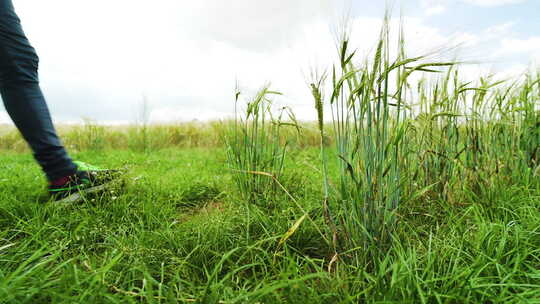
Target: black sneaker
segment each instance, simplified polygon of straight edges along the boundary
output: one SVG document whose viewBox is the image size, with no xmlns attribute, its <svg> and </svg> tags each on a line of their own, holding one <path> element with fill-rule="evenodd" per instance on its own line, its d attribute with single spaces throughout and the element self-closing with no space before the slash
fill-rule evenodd
<svg viewBox="0 0 540 304">
<path fill-rule="evenodd" d="M 78 171 L 73 175 L 62 178 L 49 184 L 49 195 L 58 203 L 76 203 L 81 201 L 87 195 L 102 192 L 108 188 L 113 180 L 118 176 L 118 171 L 114 170 L 108 170 L 99 168 L 80 162 L 74 162 L 78 167 Z"/>
</svg>

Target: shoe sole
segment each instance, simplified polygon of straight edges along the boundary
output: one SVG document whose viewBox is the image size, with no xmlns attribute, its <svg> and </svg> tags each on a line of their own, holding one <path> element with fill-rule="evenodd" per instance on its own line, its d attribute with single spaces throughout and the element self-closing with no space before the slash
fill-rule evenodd
<svg viewBox="0 0 540 304">
<path fill-rule="evenodd" d="M 109 183 L 91 188 L 85 189 L 85 190 L 74 193 L 67 197 L 53 202 L 55 204 L 75 204 L 80 202 L 84 200 L 84 196 L 96 193 L 101 192 L 107 189 L 113 183 Z"/>
</svg>

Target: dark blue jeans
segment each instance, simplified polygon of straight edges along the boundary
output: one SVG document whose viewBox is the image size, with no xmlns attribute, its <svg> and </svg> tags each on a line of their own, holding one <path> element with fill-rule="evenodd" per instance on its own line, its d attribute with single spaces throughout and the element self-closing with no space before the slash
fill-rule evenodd
<svg viewBox="0 0 540 304">
<path fill-rule="evenodd" d="M 19 18 L 16 14 L 11 0 L 0 0 L 0 93 L 6 109 L 18 129 L 31 148 L 35 158 L 42 168 L 49 180 L 54 180 L 72 174 L 76 171 L 76 166 L 69 157 L 57 135 L 44 97 L 39 85 L 38 74 L 38 56 L 26 37 L 22 29 Z"/>
</svg>

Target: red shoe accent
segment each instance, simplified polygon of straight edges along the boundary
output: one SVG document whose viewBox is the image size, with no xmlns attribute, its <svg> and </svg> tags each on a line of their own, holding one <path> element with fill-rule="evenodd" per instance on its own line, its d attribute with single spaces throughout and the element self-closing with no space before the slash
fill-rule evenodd
<svg viewBox="0 0 540 304">
<path fill-rule="evenodd" d="M 67 177 L 63 177 L 54 181 L 52 181 L 48 184 L 51 186 L 57 187 L 62 186 L 68 183 L 72 178 L 72 176 L 65 176 Z"/>
</svg>

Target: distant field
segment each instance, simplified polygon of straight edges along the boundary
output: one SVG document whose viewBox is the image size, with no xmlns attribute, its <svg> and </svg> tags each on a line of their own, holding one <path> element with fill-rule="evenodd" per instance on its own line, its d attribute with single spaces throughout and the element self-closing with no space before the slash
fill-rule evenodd
<svg viewBox="0 0 540 304">
<path fill-rule="evenodd" d="M 6 124 L 0 124 L 0 136 L 12 131 L 13 131 L 14 127 L 11 126 Z"/>
<path fill-rule="evenodd" d="M 192 122 L 171 124 L 131 125 L 114 126 L 102 125 L 91 122 L 87 122 L 79 125 L 58 125 L 57 129 L 64 143 L 70 151 L 78 151 L 102 149 L 152 149 L 175 148 L 208 147 L 224 147 L 223 137 L 225 130 L 232 125 L 233 121 Z M 29 152 L 26 144 L 14 127 L 0 124 L 0 150 L 23 152 Z M 294 130 L 282 133 L 283 138 L 292 141 L 295 145 L 308 146 L 318 146 L 319 140 L 316 123 L 305 122 L 303 126 L 303 132 L 301 137 L 296 134 Z"/>
</svg>

